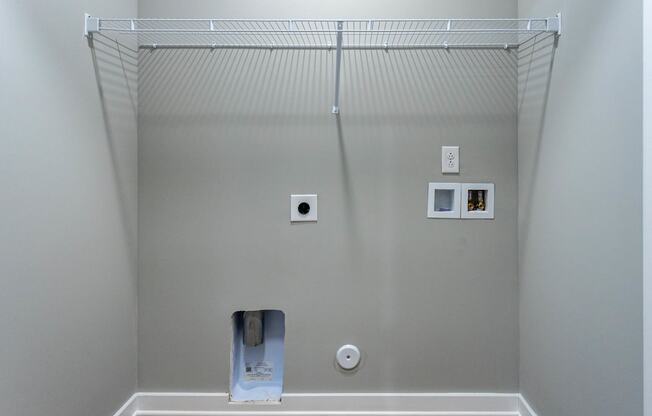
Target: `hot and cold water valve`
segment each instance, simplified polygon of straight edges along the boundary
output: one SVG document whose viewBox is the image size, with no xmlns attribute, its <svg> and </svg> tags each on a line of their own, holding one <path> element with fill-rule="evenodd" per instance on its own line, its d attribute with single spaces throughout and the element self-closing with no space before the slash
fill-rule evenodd
<svg viewBox="0 0 652 416">
<path fill-rule="evenodd" d="M 480 219 L 494 219 L 494 184 L 490 183 L 430 183 L 428 187 L 428 195 L 427 218 Z"/>
</svg>

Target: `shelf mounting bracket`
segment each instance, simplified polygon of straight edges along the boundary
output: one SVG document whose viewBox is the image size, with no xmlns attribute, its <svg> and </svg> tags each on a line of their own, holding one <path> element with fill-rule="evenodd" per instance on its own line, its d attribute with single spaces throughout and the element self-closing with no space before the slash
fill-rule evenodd
<svg viewBox="0 0 652 416">
<path fill-rule="evenodd" d="M 87 38 L 92 37 L 93 33 L 99 32 L 99 18 L 91 16 L 91 15 L 85 12 L 84 19 L 84 36 Z"/>
<path fill-rule="evenodd" d="M 84 36 L 86 39 L 90 48 L 93 48 L 93 34 L 98 33 L 100 29 L 99 18 L 94 17 L 87 13 L 84 13 Z"/>
<path fill-rule="evenodd" d="M 335 75 L 335 88 L 334 103 L 332 109 L 332 114 L 339 114 L 339 105 L 340 83 L 340 79 L 341 57 L 342 53 L 343 29 L 343 21 L 337 21 L 337 47 L 336 52 Z"/>
<path fill-rule="evenodd" d="M 555 17 L 547 18 L 546 21 L 546 31 L 549 32 L 554 32 L 556 36 L 561 36 L 562 30 L 562 20 L 561 13 L 557 13 Z"/>
</svg>

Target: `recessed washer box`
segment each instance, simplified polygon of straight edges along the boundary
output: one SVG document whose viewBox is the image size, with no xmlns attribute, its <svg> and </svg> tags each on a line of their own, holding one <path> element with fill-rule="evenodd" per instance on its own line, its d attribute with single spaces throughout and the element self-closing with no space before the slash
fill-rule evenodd
<svg viewBox="0 0 652 416">
<path fill-rule="evenodd" d="M 494 219 L 494 184 L 490 183 L 463 183 L 461 186 L 461 218 L 466 219 Z"/>
<path fill-rule="evenodd" d="M 460 183 L 429 183 L 428 192 L 427 218 L 460 218 Z"/>
<path fill-rule="evenodd" d="M 285 315 L 281 310 L 258 310 L 254 311 L 237 311 L 231 316 L 233 334 L 231 356 L 230 401 L 244 403 L 280 403 L 283 390 L 284 370 Z M 247 334 L 252 331 L 256 334 Z"/>
<path fill-rule="evenodd" d="M 294 194 L 290 196 L 290 222 L 317 222 L 318 218 L 317 194 Z"/>
</svg>

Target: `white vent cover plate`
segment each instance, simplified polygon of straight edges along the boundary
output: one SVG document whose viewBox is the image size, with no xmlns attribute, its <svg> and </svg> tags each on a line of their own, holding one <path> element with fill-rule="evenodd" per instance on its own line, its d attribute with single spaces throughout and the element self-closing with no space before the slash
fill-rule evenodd
<svg viewBox="0 0 652 416">
<path fill-rule="evenodd" d="M 294 194 L 290 196 L 290 222 L 317 222 L 318 218 L 317 194 Z"/>
</svg>

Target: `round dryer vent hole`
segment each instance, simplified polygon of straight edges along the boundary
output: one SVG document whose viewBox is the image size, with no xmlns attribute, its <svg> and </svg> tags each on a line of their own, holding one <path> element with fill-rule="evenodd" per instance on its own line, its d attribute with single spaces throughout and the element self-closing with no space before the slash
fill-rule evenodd
<svg viewBox="0 0 652 416">
<path fill-rule="evenodd" d="M 301 202 L 298 206 L 298 212 L 303 215 L 307 215 L 310 211 L 310 205 L 306 202 Z"/>
</svg>

